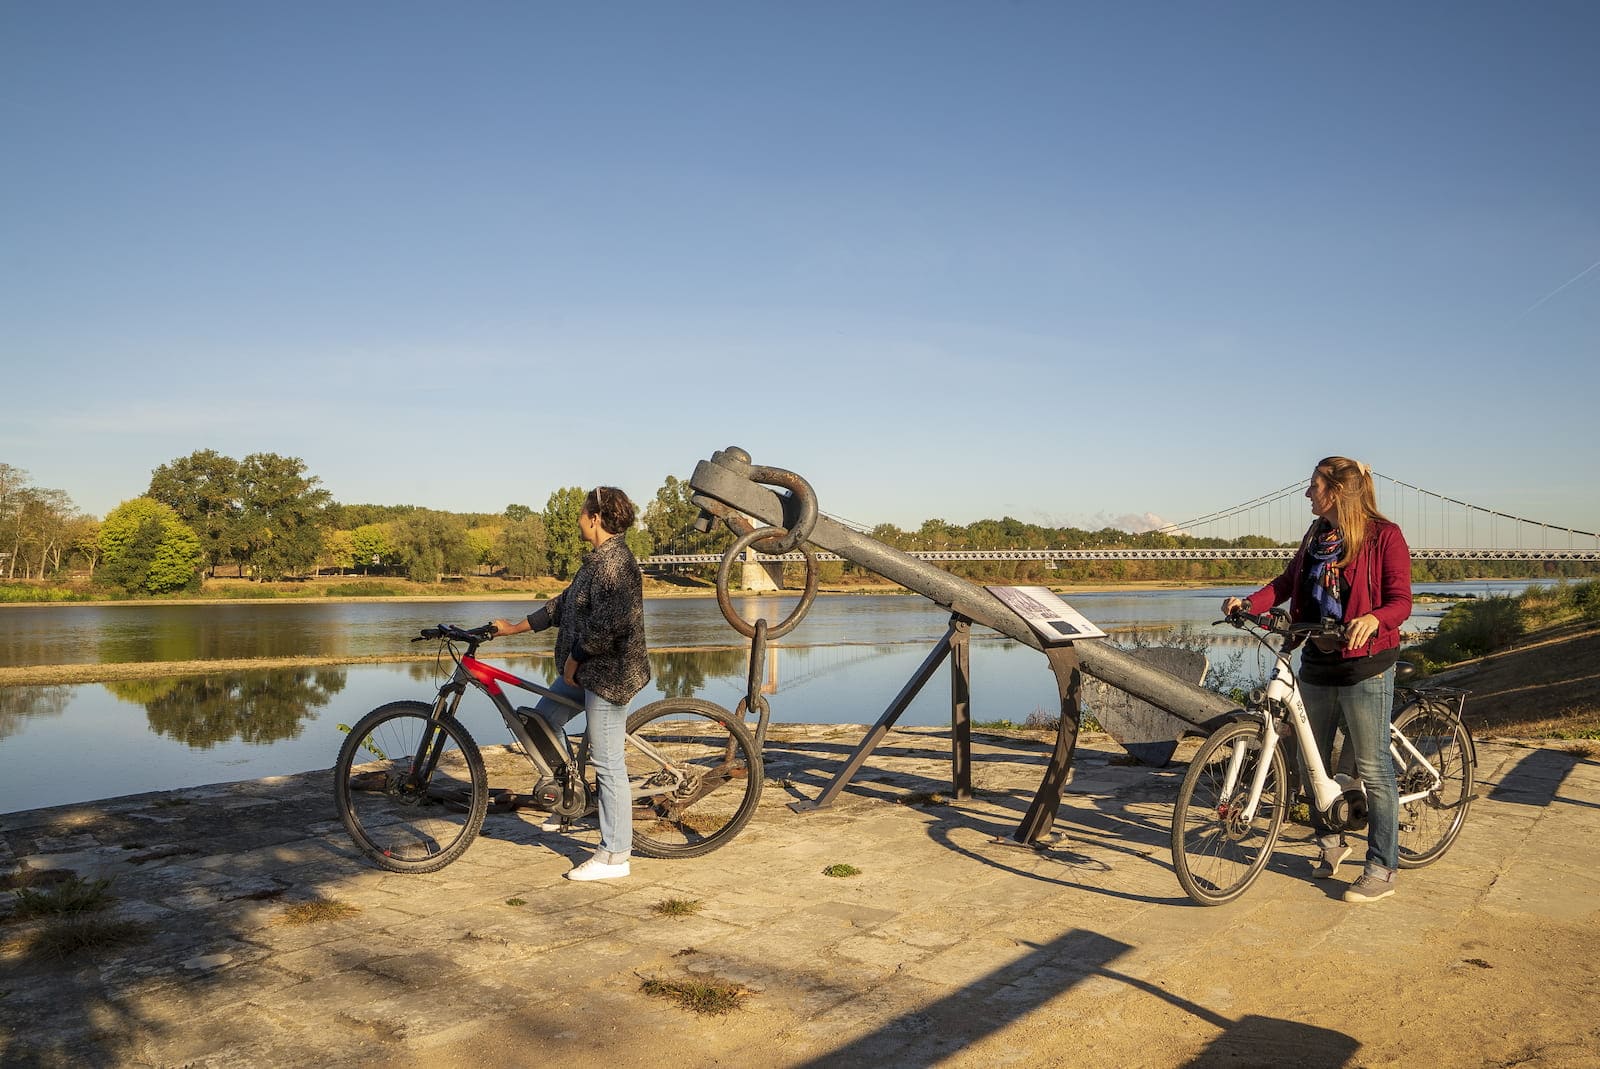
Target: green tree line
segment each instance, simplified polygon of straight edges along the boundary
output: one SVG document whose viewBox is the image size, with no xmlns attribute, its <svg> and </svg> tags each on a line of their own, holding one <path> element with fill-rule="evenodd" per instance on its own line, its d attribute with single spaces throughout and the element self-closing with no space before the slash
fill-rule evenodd
<svg viewBox="0 0 1600 1069">
<path fill-rule="evenodd" d="M 541 509 L 515 502 L 496 513 L 453 513 L 415 505 L 339 504 L 299 458 L 259 452 L 236 460 L 206 448 L 157 466 L 142 494 L 119 505 L 101 521 L 78 512 L 65 492 L 32 486 L 26 472 L 0 462 L 0 578 L 45 579 L 87 573 L 100 583 L 144 594 L 196 588 L 203 577 L 225 575 L 268 581 L 327 573 L 399 576 L 433 584 L 460 574 L 496 574 L 511 578 L 570 578 L 586 551 L 575 521 L 586 491 L 576 485 L 552 490 Z M 1003 516 L 962 525 L 931 518 L 912 531 L 881 523 L 871 536 L 904 551 L 1015 549 L 1161 548 L 1266 548 L 1279 544 L 1255 535 L 1228 540 L 1153 532 L 1046 527 Z M 1154 580 L 1252 582 L 1277 570 L 1275 561 L 1068 561 L 950 562 L 949 571 L 980 581 L 1073 583 Z M 661 553 L 719 553 L 734 540 L 724 526 L 702 534 L 693 527 L 699 512 L 687 482 L 669 474 L 625 537 L 638 558 Z M 1594 575 L 1594 566 L 1570 562 L 1415 562 L 1417 583 L 1488 576 L 1553 579 Z M 855 564 L 823 564 L 823 580 L 862 575 Z"/>
</svg>

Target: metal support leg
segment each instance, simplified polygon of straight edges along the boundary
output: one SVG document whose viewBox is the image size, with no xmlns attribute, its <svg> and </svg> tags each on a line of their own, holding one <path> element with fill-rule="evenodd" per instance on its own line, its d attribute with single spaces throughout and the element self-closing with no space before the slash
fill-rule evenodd
<svg viewBox="0 0 1600 1069">
<path fill-rule="evenodd" d="M 853 777 L 871 753 L 881 742 L 892 726 L 952 651 L 954 637 L 959 629 L 954 617 L 946 632 L 872 728 L 846 763 L 816 800 L 791 802 L 789 808 L 796 812 L 807 812 L 828 807 L 839 792 Z"/>
<path fill-rule="evenodd" d="M 1055 747 L 1035 798 L 1013 837 L 1017 843 L 1032 844 L 1041 840 L 1053 825 L 1069 770 L 1077 739 L 1081 704 L 1080 688 L 1082 680 L 1077 653 L 1071 645 L 1046 648 L 1044 652 L 1057 681 L 1060 698 L 1060 722 Z"/>
<path fill-rule="evenodd" d="M 963 800 L 972 798 L 971 765 L 970 663 L 970 621 L 958 615 L 953 615 L 951 623 L 951 697 L 952 791 L 954 799 Z"/>
</svg>

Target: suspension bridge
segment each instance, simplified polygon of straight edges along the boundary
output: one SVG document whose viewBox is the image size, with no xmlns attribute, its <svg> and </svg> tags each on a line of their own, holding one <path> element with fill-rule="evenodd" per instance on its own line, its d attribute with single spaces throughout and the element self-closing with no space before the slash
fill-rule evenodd
<svg viewBox="0 0 1600 1069">
<path fill-rule="evenodd" d="M 1025 561 L 1060 562 L 1083 561 L 1243 560 L 1288 559 L 1294 552 L 1309 522 L 1304 479 L 1255 498 L 1199 517 L 1139 535 L 1128 534 L 1129 545 L 1018 548 L 948 547 L 903 547 L 911 556 L 930 562 Z M 1403 530 L 1415 561 L 1461 561 L 1600 562 L 1600 534 L 1556 523 L 1530 519 L 1444 495 L 1374 471 L 1379 509 Z M 640 563 L 660 567 L 720 563 L 720 553 L 656 553 Z M 803 560 L 800 552 L 778 555 L 754 554 L 752 560 L 763 563 Z M 834 553 L 817 552 L 818 561 L 840 560 Z"/>
</svg>

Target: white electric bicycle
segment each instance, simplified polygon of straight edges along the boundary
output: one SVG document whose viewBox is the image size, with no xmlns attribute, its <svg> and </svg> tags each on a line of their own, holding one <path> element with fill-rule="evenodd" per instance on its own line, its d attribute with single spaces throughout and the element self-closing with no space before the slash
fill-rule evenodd
<svg viewBox="0 0 1600 1069">
<path fill-rule="evenodd" d="M 1242 711 L 1231 715 L 1199 747 L 1182 782 L 1173 819 L 1171 842 L 1175 872 L 1187 895 L 1201 905 L 1220 905 L 1243 895 L 1266 865 L 1296 794 L 1281 743 L 1290 738 L 1307 804 L 1316 807 L 1332 831 L 1359 831 L 1367 825 L 1367 803 L 1363 785 L 1355 774 L 1329 774 L 1320 757 L 1291 664 L 1292 651 L 1309 637 L 1342 635 L 1341 626 L 1291 624 L 1282 609 L 1259 615 L 1236 611 L 1223 622 L 1252 634 L 1275 659 L 1266 687 L 1251 692 Z M 1442 688 L 1409 690 L 1399 686 L 1402 674 L 1397 670 L 1397 691 L 1407 699 L 1391 718 L 1390 743 L 1399 794 L 1399 866 L 1406 869 L 1424 866 L 1440 858 L 1459 835 L 1474 797 L 1475 749 L 1461 718 L 1466 692 Z"/>
</svg>

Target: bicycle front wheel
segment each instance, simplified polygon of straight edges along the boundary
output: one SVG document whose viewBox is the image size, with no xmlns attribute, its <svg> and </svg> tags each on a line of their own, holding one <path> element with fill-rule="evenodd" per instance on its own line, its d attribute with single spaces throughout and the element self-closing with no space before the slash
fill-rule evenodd
<svg viewBox="0 0 1600 1069">
<path fill-rule="evenodd" d="M 1402 709 L 1395 719 L 1395 726 L 1442 779 L 1436 787 L 1428 769 L 1402 746 L 1395 770 L 1398 792 L 1402 797 L 1426 791 L 1426 795 L 1402 805 L 1399 816 L 1398 861 L 1401 868 L 1418 868 L 1434 862 L 1449 849 L 1464 825 L 1473 796 L 1475 772 L 1472 743 L 1463 723 L 1448 705 L 1423 698 Z"/>
<path fill-rule="evenodd" d="M 380 867 L 396 872 L 425 873 L 440 869 L 461 855 L 476 837 L 486 814 L 488 795 L 486 773 L 479 749 L 463 725 L 453 719 L 433 720 L 431 705 L 418 701 L 398 701 L 376 708 L 348 731 L 334 770 L 336 802 L 342 822 L 361 851 Z"/>
<path fill-rule="evenodd" d="M 626 760 L 633 801 L 633 850 L 651 858 L 688 858 L 703 855 L 729 842 L 744 826 L 756 811 L 763 785 L 763 761 L 745 724 L 711 702 L 690 698 L 670 698 L 647 705 L 628 718 Z"/>
<path fill-rule="evenodd" d="M 1243 818 L 1255 773 L 1262 756 L 1262 727 L 1258 724 L 1239 722 L 1220 727 L 1196 752 L 1181 786 L 1173 820 L 1171 844 L 1175 871 L 1183 888 L 1192 900 L 1203 905 L 1218 905 L 1234 900 L 1246 891 L 1268 860 L 1280 832 L 1288 802 L 1288 783 L 1282 753 L 1274 747 L 1259 804 L 1251 821 Z M 1234 776 L 1231 789 L 1227 781 L 1231 767 Z"/>
</svg>

